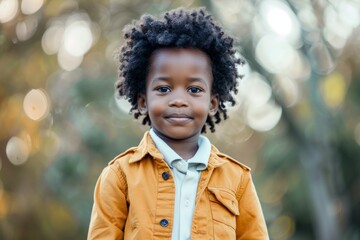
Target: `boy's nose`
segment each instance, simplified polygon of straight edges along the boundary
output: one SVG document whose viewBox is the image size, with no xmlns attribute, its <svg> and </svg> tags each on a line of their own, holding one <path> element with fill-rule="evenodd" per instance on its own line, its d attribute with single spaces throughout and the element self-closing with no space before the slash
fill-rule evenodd
<svg viewBox="0 0 360 240">
<path fill-rule="evenodd" d="M 185 97 L 182 93 L 177 92 L 173 92 L 172 96 L 169 102 L 169 106 L 176 107 L 181 107 L 188 106 L 188 103 L 186 99 L 186 95 Z"/>
</svg>

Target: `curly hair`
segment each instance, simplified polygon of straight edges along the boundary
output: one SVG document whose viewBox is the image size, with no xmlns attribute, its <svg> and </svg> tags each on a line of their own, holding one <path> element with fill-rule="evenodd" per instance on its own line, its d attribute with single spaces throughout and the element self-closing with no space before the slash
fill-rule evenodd
<svg viewBox="0 0 360 240">
<path fill-rule="evenodd" d="M 225 103 L 228 102 L 233 106 L 236 102 L 231 93 L 237 94 L 237 78 L 242 77 L 237 74 L 236 64 L 244 64 L 244 61 L 235 55 L 235 50 L 233 46 L 234 39 L 225 33 L 221 27 L 204 8 L 200 8 L 189 10 L 183 8 L 180 8 L 167 12 L 158 19 L 150 15 L 143 15 L 140 20 L 124 27 L 124 37 L 125 41 L 120 50 L 119 56 L 120 66 L 119 68 L 120 72 L 119 78 L 116 83 L 116 88 L 119 95 L 126 98 L 133 107 L 129 110 L 137 120 L 142 115 L 139 111 L 137 102 L 139 94 L 145 92 L 146 84 L 146 79 L 150 58 L 154 50 L 161 48 L 196 48 L 206 53 L 211 60 L 213 80 L 212 90 L 212 94 L 217 94 L 219 99 L 219 104 L 217 113 L 212 117 L 208 116 L 206 123 L 202 128 L 202 132 L 206 132 L 206 124 L 208 124 L 211 132 L 215 132 L 215 125 L 228 117 Z M 151 125 L 150 117 L 146 115 L 141 123 Z"/>
</svg>

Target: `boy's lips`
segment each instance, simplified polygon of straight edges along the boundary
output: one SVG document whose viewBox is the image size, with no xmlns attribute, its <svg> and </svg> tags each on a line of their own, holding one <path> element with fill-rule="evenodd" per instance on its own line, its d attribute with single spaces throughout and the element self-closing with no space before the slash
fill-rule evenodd
<svg viewBox="0 0 360 240">
<path fill-rule="evenodd" d="M 192 117 L 189 116 L 185 114 L 170 114 L 165 117 L 166 120 L 172 123 L 184 124 L 192 120 Z"/>
</svg>

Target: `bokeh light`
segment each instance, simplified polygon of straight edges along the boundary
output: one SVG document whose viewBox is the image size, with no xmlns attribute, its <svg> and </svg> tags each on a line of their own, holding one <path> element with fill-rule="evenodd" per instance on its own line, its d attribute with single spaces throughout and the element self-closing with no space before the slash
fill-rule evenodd
<svg viewBox="0 0 360 240">
<path fill-rule="evenodd" d="M 83 56 L 82 55 L 78 56 L 75 56 L 66 51 L 66 49 L 62 47 L 61 47 L 57 55 L 58 63 L 61 68 L 66 71 L 72 71 L 78 68 L 81 64 L 83 60 Z"/>
<path fill-rule="evenodd" d="M 347 89 L 346 83 L 344 78 L 340 73 L 336 72 L 334 72 L 326 77 L 323 81 L 321 86 L 322 94 L 325 103 L 331 108 L 338 108 L 343 102 L 346 95 L 346 87 Z"/>
<path fill-rule="evenodd" d="M 116 104 L 116 105 L 120 111 L 121 111 L 126 114 L 129 114 L 129 112 L 132 106 L 131 105 L 128 101 L 127 99 L 117 97 L 117 95 L 114 95 L 115 100 Z"/>
<path fill-rule="evenodd" d="M 38 25 L 38 19 L 35 17 L 28 17 L 25 21 L 19 22 L 17 23 L 16 27 L 16 31 L 17 39 L 21 41 L 25 41 L 27 40 L 34 35 L 37 29 Z"/>
<path fill-rule="evenodd" d="M 328 4 L 324 12 L 324 23 L 325 21 L 324 35 L 327 40 L 334 47 L 338 49 L 342 49 L 355 28 L 359 25 L 360 19 L 359 2 L 353 1 L 339 1 L 335 4 Z"/>
<path fill-rule="evenodd" d="M 302 24 L 302 28 L 307 31 L 313 31 L 317 29 L 318 27 L 318 22 L 317 17 L 314 12 L 312 8 L 310 6 L 306 6 L 308 7 L 301 8 L 298 13 L 298 18 L 299 20 Z"/>
<path fill-rule="evenodd" d="M 41 40 L 41 45 L 44 52 L 49 55 L 56 54 L 57 52 L 57 58 L 59 66 L 66 71 L 72 71 L 78 68 L 81 64 L 84 58 L 84 56 L 90 49 L 96 41 L 99 36 L 100 32 L 98 25 L 92 23 L 88 20 L 88 16 L 85 14 L 76 14 L 67 18 L 65 22 L 58 19 L 50 22 L 49 26 L 44 33 Z"/>
<path fill-rule="evenodd" d="M 246 110 L 246 119 L 250 127 L 256 130 L 261 132 L 268 131 L 275 127 L 278 123 L 281 117 L 282 112 L 282 108 L 273 102 L 270 101 L 262 105 L 250 105 Z"/>
<path fill-rule="evenodd" d="M 359 1 L 339 1 L 338 4 L 338 16 L 341 22 L 349 27 L 353 29 L 360 25 L 360 18 Z"/>
<path fill-rule="evenodd" d="M 75 57 L 80 57 L 82 56 L 89 50 L 93 43 L 93 38 L 90 26 L 87 22 L 82 20 L 78 20 L 78 21 L 71 22 L 65 29 L 63 37 L 63 46 L 65 51 L 69 54 Z"/>
<path fill-rule="evenodd" d="M 290 8 L 285 1 L 277 0 L 266 0 L 259 2 L 259 13 L 256 17 L 254 23 L 254 27 L 255 33 L 257 37 L 261 38 L 265 35 L 275 35 L 294 47 L 298 47 L 302 44 L 300 38 L 301 30 L 300 25 L 297 18 L 294 13 Z"/>
<path fill-rule="evenodd" d="M 1 23 L 5 23 L 10 21 L 17 15 L 18 9 L 18 0 L 2 0 L 0 3 L 0 21 Z"/>
<path fill-rule="evenodd" d="M 291 107 L 297 104 L 301 98 L 300 88 L 299 87 L 299 83 L 293 79 L 292 79 L 288 77 L 280 76 L 276 78 L 275 77 L 273 87 L 274 89 L 282 98 L 286 107 Z"/>
<path fill-rule="evenodd" d="M 269 26 L 273 31 L 281 36 L 285 37 L 289 35 L 294 28 L 295 27 L 290 16 L 290 12 L 286 6 L 282 1 L 268 0 L 261 2 L 260 11 L 260 13 L 264 16 L 266 21 L 269 25 Z"/>
<path fill-rule="evenodd" d="M 40 120 L 46 117 L 49 112 L 50 108 L 50 102 L 46 92 L 44 90 L 40 89 L 33 89 L 27 93 L 24 99 L 23 106 L 23 108 L 26 114 L 30 119 L 35 120 Z"/>
<path fill-rule="evenodd" d="M 271 88 L 268 83 L 266 83 L 264 78 L 260 74 L 253 72 L 250 74 L 240 82 L 240 88 L 241 96 L 246 99 L 246 100 L 249 104 L 257 106 L 262 105 L 269 101 L 270 98 L 272 93 Z"/>
<path fill-rule="evenodd" d="M 268 131 L 275 127 L 281 118 L 282 108 L 275 104 L 271 98 L 272 94 L 272 90 L 268 83 L 265 80 L 263 76 L 255 72 L 251 72 L 247 77 L 241 80 L 239 86 L 239 90 L 240 102 L 242 106 L 241 108 L 244 114 L 246 121 L 251 128 L 257 131 L 261 132 Z"/>
<path fill-rule="evenodd" d="M 44 2 L 44 0 L 22 0 L 21 3 L 21 9 L 22 13 L 28 15 L 33 14 L 39 10 L 42 6 Z"/>
<path fill-rule="evenodd" d="M 58 63 L 61 68 L 66 71 L 72 71 L 78 68 L 81 64 L 83 60 L 85 54 L 89 51 L 91 47 L 94 43 L 94 36 L 92 30 L 91 24 L 82 18 L 87 18 L 87 14 L 80 14 L 69 17 L 65 26 L 61 24 L 56 23 L 49 27 L 43 36 L 42 41 L 42 47 L 44 51 L 48 54 L 53 54 L 57 52 Z"/>
<path fill-rule="evenodd" d="M 25 163 L 28 159 L 30 153 L 30 149 L 29 142 L 28 144 L 29 139 L 25 139 L 15 136 L 16 137 L 11 137 L 6 146 L 6 154 L 10 162 L 15 165 L 20 165 Z"/>
<path fill-rule="evenodd" d="M 257 59 L 266 70 L 272 73 L 281 73 L 287 71 L 292 68 L 293 68 L 295 59 L 296 52 L 292 46 L 284 39 L 274 35 L 267 35 L 262 37 L 258 43 L 256 47 L 256 55 Z"/>
<path fill-rule="evenodd" d="M 64 31 L 64 27 L 59 23 L 55 22 L 57 23 L 54 23 L 48 28 L 47 29 L 43 35 L 41 42 L 42 44 L 42 48 L 45 53 L 49 55 L 57 53 L 61 45 L 63 35 Z"/>
</svg>

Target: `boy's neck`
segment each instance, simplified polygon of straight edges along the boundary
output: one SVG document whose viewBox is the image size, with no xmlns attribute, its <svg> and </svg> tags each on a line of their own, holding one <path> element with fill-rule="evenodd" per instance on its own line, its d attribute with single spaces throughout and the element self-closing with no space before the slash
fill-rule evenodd
<svg viewBox="0 0 360 240">
<path fill-rule="evenodd" d="M 196 153 L 198 149 L 198 145 L 197 141 L 186 141 L 184 142 L 180 141 L 182 142 L 177 142 L 169 143 L 171 142 L 166 142 L 182 159 L 187 160 L 193 157 Z"/>
<path fill-rule="evenodd" d="M 198 149 L 198 139 L 200 134 L 195 135 L 190 138 L 182 140 L 168 138 L 157 131 L 155 129 L 154 131 L 158 137 L 159 137 L 177 153 L 182 159 L 187 160 L 193 157 L 196 153 Z"/>
</svg>

